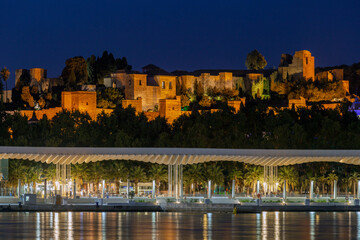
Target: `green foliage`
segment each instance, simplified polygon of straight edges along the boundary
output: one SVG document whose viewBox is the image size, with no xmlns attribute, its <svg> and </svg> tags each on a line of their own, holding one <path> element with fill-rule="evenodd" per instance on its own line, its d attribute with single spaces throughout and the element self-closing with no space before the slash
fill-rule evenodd
<svg viewBox="0 0 360 240">
<path fill-rule="evenodd" d="M 320 72 L 327 71 L 333 69 L 343 69 L 344 71 L 344 79 L 349 81 L 350 92 L 353 94 L 359 95 L 360 91 L 360 62 L 349 65 L 344 65 L 331 67 L 321 68 L 316 68 L 316 72 Z"/>
<path fill-rule="evenodd" d="M 8 79 L 10 75 L 10 71 L 5 67 L 0 71 L 0 80 L 2 80 L 6 82 Z"/>
<path fill-rule="evenodd" d="M 65 65 L 66 65 L 62 72 L 61 77 L 63 78 L 65 86 L 65 89 L 70 91 L 77 90 L 77 86 L 80 85 L 87 84 L 88 82 L 88 77 L 87 66 L 86 62 L 84 58 L 80 56 L 76 57 L 74 57 L 66 60 Z"/>
<path fill-rule="evenodd" d="M 222 110 L 215 112 L 204 111 L 200 114 L 195 111 L 190 116 L 182 115 L 170 126 L 164 118 L 157 118 L 152 121 L 148 121 L 144 114 L 136 114 L 133 108 L 123 108 L 119 104 L 112 113 L 108 115 L 103 113 L 99 114 L 96 120 L 92 120 L 86 113 L 63 111 L 58 113 L 51 121 L 45 118 L 35 124 L 28 125 L 26 118 L 18 114 L 10 115 L 1 110 L 0 130 L 1 134 L 0 143 L 4 145 L 54 146 L 103 147 L 185 147 L 222 148 L 266 148 L 285 149 L 289 148 L 318 149 L 327 148 L 340 149 L 355 149 L 360 148 L 360 123 L 354 113 L 348 112 L 346 107 L 335 110 L 328 110 L 315 106 L 311 109 L 285 110 L 278 110 L 276 115 L 261 104 L 255 105 L 249 104 L 239 112 L 235 114 L 226 106 L 222 106 Z M 10 135 L 9 128 L 12 132 Z"/>
<path fill-rule="evenodd" d="M 2 95 L 3 84 L 2 86 L 2 79 L 5 82 L 6 86 L 6 91 L 7 89 L 7 81 L 10 75 L 10 71 L 5 67 L 0 71 L 0 90 Z M 7 95 L 6 98 L 8 98 Z"/>
<path fill-rule="evenodd" d="M 90 84 L 103 84 L 103 79 L 104 77 L 109 75 L 117 70 L 124 70 L 128 71 L 131 70 L 132 66 L 128 64 L 126 57 L 118 58 L 115 59 L 112 53 L 108 53 L 107 51 L 104 51 L 101 57 L 97 57 L 94 55 L 90 56 L 86 61 L 89 80 Z"/>
<path fill-rule="evenodd" d="M 247 56 L 245 64 L 248 69 L 251 70 L 258 70 L 263 69 L 266 67 L 267 63 L 264 56 L 255 49 L 256 50 L 251 51 Z"/>
<path fill-rule="evenodd" d="M 100 108 L 115 108 L 116 106 L 121 104 L 121 100 L 124 99 L 123 93 L 118 89 L 114 88 L 99 88 L 97 91 L 97 107 Z"/>
<path fill-rule="evenodd" d="M 294 190 L 297 184 L 298 184 L 298 180 L 299 178 L 298 173 L 294 167 L 290 166 L 283 166 L 285 167 L 281 167 L 279 171 L 279 178 L 282 183 L 286 180 L 286 187 L 287 191 L 290 191 L 289 186 Z"/>
<path fill-rule="evenodd" d="M 288 90 L 287 94 L 289 99 L 299 99 L 301 96 L 310 101 L 329 101 L 335 98 L 343 98 L 347 95 L 343 87 L 343 83 L 340 81 L 329 81 L 325 80 L 319 81 L 308 81 L 304 79 L 300 79 L 296 81 L 290 81 L 286 83 L 286 89 Z"/>
</svg>

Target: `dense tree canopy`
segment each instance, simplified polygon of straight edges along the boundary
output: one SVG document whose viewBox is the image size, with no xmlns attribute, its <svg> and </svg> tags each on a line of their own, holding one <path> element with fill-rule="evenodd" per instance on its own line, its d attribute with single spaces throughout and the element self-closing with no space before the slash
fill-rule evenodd
<svg viewBox="0 0 360 240">
<path fill-rule="evenodd" d="M 97 57 L 94 55 L 92 55 L 86 60 L 88 73 L 89 75 L 89 82 L 92 84 L 103 84 L 103 78 L 118 70 L 124 70 L 128 71 L 131 70 L 132 66 L 128 64 L 126 57 L 119 58 L 115 58 L 112 53 L 108 53 L 107 51 L 104 51 L 101 57 Z"/>
<path fill-rule="evenodd" d="M 66 90 L 77 90 L 77 85 L 82 85 L 88 83 L 88 78 L 87 65 L 85 59 L 82 57 L 72 57 L 74 58 L 67 59 L 65 63 L 65 67 L 62 72 L 61 77 L 63 78 Z"/>
<path fill-rule="evenodd" d="M 355 149 L 360 148 L 360 123 L 355 114 L 347 111 L 347 107 L 335 110 L 326 110 L 317 105 L 313 105 L 312 109 L 286 110 L 276 110 L 276 114 L 264 105 L 260 104 L 255 105 L 249 104 L 235 115 L 226 105 L 221 106 L 223 110 L 216 112 L 204 112 L 200 114 L 194 109 L 191 115 L 182 115 L 170 126 L 165 119 L 160 117 L 150 122 L 143 114 L 136 114 L 133 108 L 123 109 L 120 105 L 116 107 L 112 114 L 108 115 L 101 113 L 96 120 L 91 120 L 89 115 L 78 112 L 72 112 L 64 111 L 59 113 L 50 121 L 45 118 L 35 124 L 28 124 L 26 118 L 17 114 L 11 115 L 2 112 L 2 119 L 0 123 L 0 128 L 3 133 L 0 141 L 1 145 L 57 146 L 68 146 L 131 147 L 189 147 L 234 148 L 331 148 L 338 149 L 342 148 Z"/>
<path fill-rule="evenodd" d="M 255 49 L 256 50 L 251 51 L 247 56 L 245 64 L 248 69 L 251 70 L 258 70 L 263 69 L 266 67 L 267 63 L 264 56 Z"/>
</svg>

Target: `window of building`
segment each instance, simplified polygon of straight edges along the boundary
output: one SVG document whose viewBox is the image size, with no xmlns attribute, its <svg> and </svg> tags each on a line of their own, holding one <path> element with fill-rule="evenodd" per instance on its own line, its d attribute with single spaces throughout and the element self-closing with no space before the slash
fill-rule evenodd
<svg viewBox="0 0 360 240">
<path fill-rule="evenodd" d="M 142 84 L 140 79 L 139 82 L 140 87 Z"/>
<path fill-rule="evenodd" d="M 131 80 L 129 80 L 129 85 L 131 85 Z"/>
<path fill-rule="evenodd" d="M 163 81 L 162 84 L 162 89 L 165 89 L 165 81 Z"/>
<path fill-rule="evenodd" d="M 172 82 L 169 82 L 169 89 L 172 89 Z"/>
<path fill-rule="evenodd" d="M 308 64 L 308 57 L 306 57 L 306 64 Z"/>
</svg>

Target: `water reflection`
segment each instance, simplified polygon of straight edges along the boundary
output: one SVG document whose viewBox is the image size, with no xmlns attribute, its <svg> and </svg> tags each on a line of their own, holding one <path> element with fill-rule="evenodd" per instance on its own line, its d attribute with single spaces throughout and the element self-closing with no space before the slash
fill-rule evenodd
<svg viewBox="0 0 360 240">
<path fill-rule="evenodd" d="M 57 240 L 58 240 L 60 235 L 59 228 L 59 213 L 55 212 L 54 215 L 54 239 Z"/>
<path fill-rule="evenodd" d="M 311 240 L 315 239 L 315 212 L 311 212 L 309 213 L 310 215 L 310 238 Z"/>
<path fill-rule="evenodd" d="M 267 239 L 267 212 L 263 212 L 262 215 L 262 239 L 265 240 Z"/>
<path fill-rule="evenodd" d="M 275 212 L 275 219 L 274 234 L 274 238 L 275 240 L 279 240 L 280 238 L 280 221 L 279 212 Z"/>
<path fill-rule="evenodd" d="M 44 212 L 32 213 L 5 213 L 0 213 L 0 239 L 80 239 L 138 239 L 142 240 L 151 239 L 266 239 L 351 239 L 355 238 L 360 239 L 360 212 L 339 212 L 335 213 L 303 212 L 264 212 L 256 214 L 245 214 L 195 213 L 134 213 L 76 212 L 48 213 Z"/>
</svg>

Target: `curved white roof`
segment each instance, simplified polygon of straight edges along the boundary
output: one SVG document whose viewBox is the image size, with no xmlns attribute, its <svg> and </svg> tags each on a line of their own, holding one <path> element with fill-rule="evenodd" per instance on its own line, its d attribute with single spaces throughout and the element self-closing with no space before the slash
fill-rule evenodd
<svg viewBox="0 0 360 240">
<path fill-rule="evenodd" d="M 40 162 L 49 163 L 71 164 L 93 162 L 107 160 L 132 160 L 164 164 L 190 164 L 207 162 L 212 161 L 235 161 L 259 165 L 279 166 L 297 164 L 309 162 L 335 162 L 360 165 L 360 150 L 284 150 L 262 149 L 233 149 L 177 148 L 104 148 L 50 147 L 20 147 L 0 146 L 0 159 L 26 159 Z"/>
</svg>

